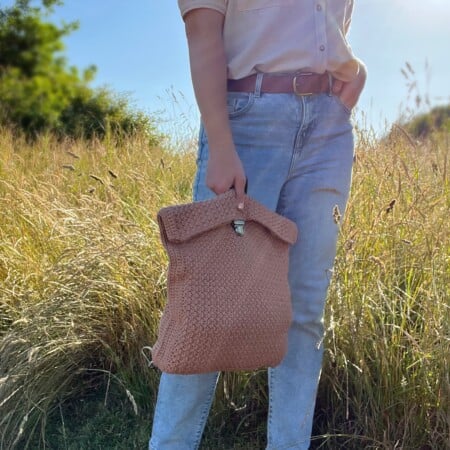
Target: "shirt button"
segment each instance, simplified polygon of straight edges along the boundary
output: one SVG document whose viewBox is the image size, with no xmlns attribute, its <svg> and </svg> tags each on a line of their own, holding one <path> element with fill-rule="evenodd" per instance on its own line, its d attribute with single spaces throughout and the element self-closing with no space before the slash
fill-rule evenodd
<svg viewBox="0 0 450 450">
<path fill-rule="evenodd" d="M 319 47 L 320 51 L 324 51 L 325 49 L 325 47 L 326 46 L 322 45 Z"/>
<path fill-rule="evenodd" d="M 322 6 L 319 4 L 317 4 L 316 9 L 317 11 L 321 11 L 322 10 Z"/>
</svg>

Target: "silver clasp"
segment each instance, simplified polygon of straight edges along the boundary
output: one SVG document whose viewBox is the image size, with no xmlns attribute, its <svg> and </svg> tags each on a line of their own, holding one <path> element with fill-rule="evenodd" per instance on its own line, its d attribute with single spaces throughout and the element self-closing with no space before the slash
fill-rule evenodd
<svg viewBox="0 0 450 450">
<path fill-rule="evenodd" d="M 244 234 L 244 232 L 245 220 L 239 219 L 235 220 L 233 220 L 232 225 L 234 230 L 238 236 L 243 236 Z"/>
</svg>

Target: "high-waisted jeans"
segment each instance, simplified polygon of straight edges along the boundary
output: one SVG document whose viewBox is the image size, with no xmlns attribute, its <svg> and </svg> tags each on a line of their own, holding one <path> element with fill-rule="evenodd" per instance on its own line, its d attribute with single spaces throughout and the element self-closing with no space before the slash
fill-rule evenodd
<svg viewBox="0 0 450 450">
<path fill-rule="evenodd" d="M 256 92 L 249 93 L 228 93 L 229 115 L 235 144 L 248 178 L 248 194 L 268 207 L 296 222 L 300 233 L 297 243 L 291 247 L 289 280 L 293 307 L 293 320 L 289 333 L 288 352 L 280 365 L 269 369 L 268 450 L 296 449 L 304 450 L 309 448 L 317 387 L 321 369 L 323 350 L 323 313 L 327 289 L 331 278 L 340 221 L 345 209 L 350 186 L 354 147 L 350 112 L 337 97 L 326 94 L 299 97 L 294 94 L 271 94 Z M 161 378 L 150 443 L 150 450 L 192 450 L 198 448 L 215 391 L 218 374 L 178 375 L 163 373 Z M 208 140 L 202 126 L 200 131 L 197 173 L 194 186 L 194 200 L 203 200 L 214 196 L 205 183 L 208 156 Z"/>
</svg>

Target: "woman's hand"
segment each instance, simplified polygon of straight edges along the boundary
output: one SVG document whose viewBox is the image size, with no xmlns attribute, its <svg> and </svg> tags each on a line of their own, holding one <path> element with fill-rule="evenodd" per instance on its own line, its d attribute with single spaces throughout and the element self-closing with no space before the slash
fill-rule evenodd
<svg viewBox="0 0 450 450">
<path fill-rule="evenodd" d="M 333 94 L 337 95 L 343 104 L 349 108 L 349 109 L 353 109 L 357 103 L 366 81 L 367 75 L 367 70 L 364 64 L 360 62 L 360 68 L 357 76 L 353 80 L 346 82 L 340 80 L 334 79 L 332 89 Z"/>
<path fill-rule="evenodd" d="M 242 163 L 234 148 L 231 149 L 218 149 L 214 152 L 210 153 L 208 163 L 206 181 L 207 186 L 214 192 L 218 194 L 224 193 L 232 187 L 234 187 L 238 204 L 238 208 L 243 209 L 243 198 L 245 190 L 246 178 Z"/>
</svg>

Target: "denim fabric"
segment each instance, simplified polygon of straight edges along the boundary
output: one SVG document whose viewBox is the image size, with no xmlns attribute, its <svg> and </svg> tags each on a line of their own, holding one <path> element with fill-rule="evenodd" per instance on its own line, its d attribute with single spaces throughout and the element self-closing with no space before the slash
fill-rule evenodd
<svg viewBox="0 0 450 450">
<path fill-rule="evenodd" d="M 268 207 L 296 222 L 299 230 L 299 240 L 291 247 L 289 279 L 293 306 L 293 320 L 289 334 L 288 352 L 281 364 L 269 371 L 268 450 L 309 449 L 315 401 L 323 353 L 323 312 L 327 289 L 331 278 L 339 227 L 339 215 L 343 215 L 349 192 L 353 159 L 353 137 L 350 112 L 337 97 L 326 94 L 301 97 L 291 94 L 263 94 L 256 93 L 228 93 L 228 106 L 234 141 L 248 177 L 248 194 Z M 162 374 L 150 444 L 152 450 L 188 450 L 198 449 L 219 374 L 209 373 L 189 376 Z M 214 196 L 205 183 L 208 154 L 208 139 L 201 127 L 199 140 L 198 169 L 194 185 L 194 200 L 209 199 Z"/>
</svg>

